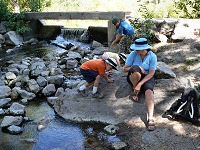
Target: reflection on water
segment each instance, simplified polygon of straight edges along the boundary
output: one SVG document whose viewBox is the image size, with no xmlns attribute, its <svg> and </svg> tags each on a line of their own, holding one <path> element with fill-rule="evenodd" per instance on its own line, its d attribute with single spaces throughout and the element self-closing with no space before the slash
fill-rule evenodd
<svg viewBox="0 0 200 150">
<path fill-rule="evenodd" d="M 0 50 L 0 63 L 1 67 L 5 67 L 6 65 L 6 61 L 18 61 L 26 57 L 31 57 L 31 56 L 35 57 L 39 57 L 40 58 L 51 52 L 52 52 L 52 51 L 51 47 L 47 46 L 35 45 L 31 45 L 33 46 L 28 46 L 21 48 L 15 50 L 9 53 L 6 52 L 7 49 L 13 49 L 13 47 L 5 47 L 1 49 Z"/>
<path fill-rule="evenodd" d="M 102 132 L 105 125 L 97 123 L 76 123 L 67 121 L 60 117 L 55 114 L 53 108 L 50 107 L 44 98 L 43 100 L 38 100 L 29 103 L 26 107 L 26 116 L 34 120 L 25 124 L 24 125 L 24 130 L 22 134 L 16 135 L 11 135 L 7 133 L 0 132 L 0 139 L 1 137 L 0 143 L 1 145 L 0 150 L 51 150 L 55 149 L 64 150 L 83 150 L 88 148 L 92 149 L 98 148 L 103 149 L 110 148 L 111 143 L 115 141 L 121 141 L 114 135 L 112 136 Z M 37 131 L 37 126 L 42 122 L 39 120 L 43 120 L 42 124 L 45 124 L 45 128 L 41 131 Z"/>
<path fill-rule="evenodd" d="M 120 141 L 115 135 L 111 136 L 103 132 L 104 125 L 97 123 L 76 123 L 67 121 L 60 117 L 56 115 L 52 107 L 50 107 L 45 99 L 39 99 L 29 102 L 26 106 L 26 116 L 33 120 L 33 121 L 23 124 L 24 131 L 18 135 L 11 135 L 0 130 L 0 150 L 54 150 L 52 149 L 61 150 L 73 150 L 96 149 L 110 149 L 112 142 L 116 141 Z M 14 51 L 9 54 L 6 53 L 6 49 L 0 49 L 0 67 L 7 67 L 6 61 L 18 61 L 22 59 L 22 58 L 34 56 L 35 57 L 40 57 L 40 58 L 49 53 L 56 50 L 56 48 L 52 46 L 47 46 L 43 47 L 36 45 L 27 47 Z M 41 122 L 45 127 L 42 131 L 38 131 L 37 128 Z M 3 116 L 0 116 L 0 122 L 2 122 Z"/>
</svg>

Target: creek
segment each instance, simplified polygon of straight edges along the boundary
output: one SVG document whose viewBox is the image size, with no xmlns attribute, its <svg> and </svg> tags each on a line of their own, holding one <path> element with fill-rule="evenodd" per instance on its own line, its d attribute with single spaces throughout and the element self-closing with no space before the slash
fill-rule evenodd
<svg viewBox="0 0 200 150">
<path fill-rule="evenodd" d="M 111 143 L 121 141 L 114 135 L 108 135 L 103 129 L 106 125 L 98 123 L 81 123 L 73 122 L 65 120 L 57 115 L 52 107 L 48 105 L 46 99 L 42 98 L 36 98 L 36 100 L 29 102 L 26 106 L 26 116 L 34 120 L 23 124 L 24 131 L 20 134 L 16 135 L 12 135 L 2 130 L 0 132 L 0 150 L 51 150 L 55 149 L 64 150 L 74 150 L 97 149 L 111 149 Z M 8 49 L 12 47 L 5 47 L 0 50 L 0 60 L 1 74 L 3 71 L 6 67 L 8 61 L 18 61 L 26 57 L 39 57 L 41 58 L 47 54 L 56 51 L 62 51 L 63 49 L 48 44 L 44 46 L 38 45 L 27 46 L 16 50 L 10 53 L 6 53 L 7 48 Z M 45 124 L 45 128 L 39 132 L 37 129 L 38 125 L 36 122 L 40 121 L 43 120 Z M 59 36 L 54 42 L 62 45 L 63 42 L 66 42 L 66 40 Z M 78 43 L 79 45 L 84 46 L 89 46 L 82 43 Z M 67 41 L 77 44 L 75 40 Z M 0 122 L 2 122 L 3 116 L 0 116 Z"/>
</svg>

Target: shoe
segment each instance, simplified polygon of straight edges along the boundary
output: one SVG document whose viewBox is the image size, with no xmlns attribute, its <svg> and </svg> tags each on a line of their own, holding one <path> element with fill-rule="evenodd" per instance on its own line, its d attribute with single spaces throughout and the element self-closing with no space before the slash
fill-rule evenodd
<svg viewBox="0 0 200 150">
<path fill-rule="evenodd" d="M 147 130 L 150 131 L 154 131 L 155 129 L 155 124 L 153 119 L 149 119 L 147 122 Z"/>
<path fill-rule="evenodd" d="M 132 101 L 136 102 L 140 101 L 139 100 L 138 94 L 134 93 L 132 93 L 134 94 L 130 96 L 132 97 L 130 97 Z"/>
<path fill-rule="evenodd" d="M 104 97 L 104 94 L 99 92 L 97 92 L 93 94 L 92 95 L 93 98 L 97 98 L 100 99 Z"/>
<path fill-rule="evenodd" d="M 82 91 L 78 89 L 77 90 L 77 91 L 80 95 L 84 97 L 88 96 L 85 90 L 82 90 Z"/>
</svg>

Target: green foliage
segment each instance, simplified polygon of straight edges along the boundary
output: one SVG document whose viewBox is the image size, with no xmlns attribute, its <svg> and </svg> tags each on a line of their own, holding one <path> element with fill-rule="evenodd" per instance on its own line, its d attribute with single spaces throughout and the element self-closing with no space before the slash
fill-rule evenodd
<svg viewBox="0 0 200 150">
<path fill-rule="evenodd" d="M 136 38 L 144 37 L 148 39 L 149 41 L 153 41 L 154 37 L 155 39 L 155 34 L 156 33 L 152 32 L 151 28 L 152 29 L 154 24 L 152 20 L 150 19 L 145 19 L 143 20 L 136 18 L 134 20 L 130 20 L 130 22 L 134 29 L 136 30 L 136 35 L 135 33 Z"/>
<path fill-rule="evenodd" d="M 199 18 L 200 16 L 200 0 L 179 0 L 175 2 L 176 7 L 181 10 L 183 11 L 183 16 L 181 17 L 192 18 Z"/>
<path fill-rule="evenodd" d="M 16 0 L 18 1 L 10 0 L 5 0 L 3 1 L 7 3 L 7 6 L 9 6 L 10 11 L 14 11 L 16 6 L 19 7 L 21 13 L 22 12 L 29 11 L 30 13 L 30 11 L 34 12 L 32 11 L 36 12 L 43 11 L 45 7 L 47 7 L 51 6 L 52 1 L 50 0 Z"/>
<path fill-rule="evenodd" d="M 186 72 L 190 69 L 189 68 L 188 66 L 184 66 L 181 68 L 182 72 Z"/>
<path fill-rule="evenodd" d="M 29 2 L 27 6 L 29 9 L 28 10 L 33 12 L 37 12 L 41 11 L 46 7 L 52 6 L 51 5 L 51 0 L 29 0 Z"/>
<path fill-rule="evenodd" d="M 23 21 L 24 15 L 23 13 L 17 14 L 11 13 L 6 17 L 8 17 L 8 21 L 7 23 L 8 27 L 12 30 L 14 30 L 19 33 L 23 33 L 30 30 L 29 26 L 28 28 L 28 23 L 30 23 L 26 21 L 25 23 L 24 19 Z"/>
<path fill-rule="evenodd" d="M 154 16 L 154 10 L 152 10 L 147 8 L 147 4 L 145 2 L 144 4 L 140 4 L 139 7 L 139 11 L 141 14 L 143 18 L 153 18 Z"/>
<path fill-rule="evenodd" d="M 186 64 L 189 65 L 193 65 L 198 62 L 198 61 L 197 57 L 196 59 L 191 59 L 186 61 Z"/>
<path fill-rule="evenodd" d="M 7 3 L 0 0 L 0 21 L 5 20 L 6 20 L 9 13 L 9 11 L 7 7 Z"/>
<path fill-rule="evenodd" d="M 7 27 L 11 29 L 9 30 L 14 30 L 19 33 L 23 33 L 30 30 L 29 26 L 28 28 L 28 23 L 30 22 L 26 22 L 22 19 L 24 18 L 24 14 L 22 13 L 13 13 L 9 11 L 8 6 L 6 2 L 0 1 L 0 5 L 1 5 L 0 9 L 0 13 L 2 17 L 0 18 L 0 22 L 3 21 L 7 21 Z"/>
</svg>

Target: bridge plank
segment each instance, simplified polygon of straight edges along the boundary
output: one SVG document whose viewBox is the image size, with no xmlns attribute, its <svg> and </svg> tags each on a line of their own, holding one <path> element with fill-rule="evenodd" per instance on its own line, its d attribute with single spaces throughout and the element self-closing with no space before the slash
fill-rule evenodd
<svg viewBox="0 0 200 150">
<path fill-rule="evenodd" d="M 122 19 L 126 19 L 126 17 L 131 15 L 131 12 L 127 11 L 126 12 L 120 11 L 104 12 L 100 12 L 97 11 L 93 12 L 26 12 L 25 15 L 27 20 L 33 20 L 46 19 L 59 20 L 57 19 L 66 20 L 110 20 L 113 16 L 117 16 Z"/>
</svg>

